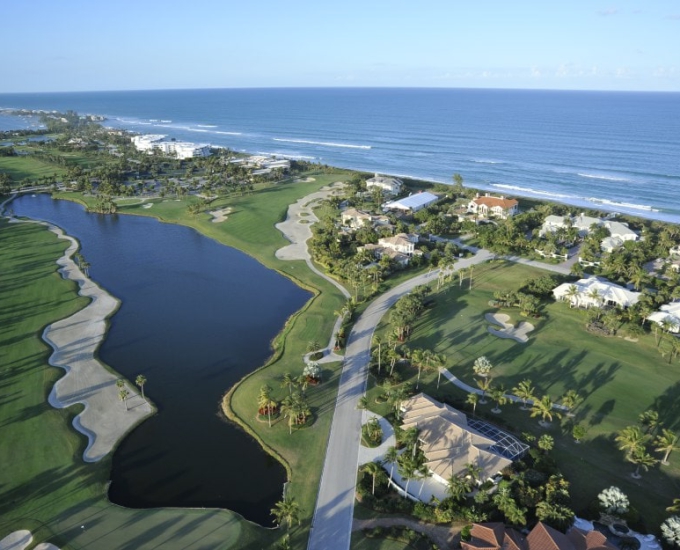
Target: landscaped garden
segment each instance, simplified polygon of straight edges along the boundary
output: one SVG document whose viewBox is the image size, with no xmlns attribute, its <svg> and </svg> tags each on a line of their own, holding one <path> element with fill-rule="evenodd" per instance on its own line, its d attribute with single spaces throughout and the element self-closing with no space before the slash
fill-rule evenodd
<svg viewBox="0 0 680 550">
<path fill-rule="evenodd" d="M 577 513 L 586 509 L 604 487 L 614 485 L 621 487 L 630 497 L 632 507 L 638 510 L 649 530 L 655 531 L 668 514 L 665 510 L 680 493 L 680 452 L 671 453 L 668 465 L 654 465 L 637 480 L 630 477 L 635 467 L 618 447 L 614 437 L 628 426 L 638 423 L 640 415 L 650 410 L 657 411 L 660 425 L 676 432 L 680 429 L 680 366 L 661 357 L 653 334 L 643 334 L 635 341 L 617 337 L 600 336 L 586 332 L 586 312 L 549 300 L 544 301 L 537 316 L 528 319 L 520 315 L 519 308 L 494 308 L 494 295 L 500 291 L 516 291 L 530 280 L 545 276 L 546 272 L 526 266 L 500 261 L 475 266 L 472 289 L 468 280 L 454 280 L 445 288 L 428 296 L 429 307 L 419 317 L 405 343 L 407 347 L 445 355 L 447 368 L 454 375 L 474 388 L 478 387 L 473 367 L 476 359 L 484 355 L 493 366 L 489 372 L 492 388 L 504 387 L 507 395 L 524 380 L 530 380 L 536 397 L 549 396 L 555 404 L 572 389 L 583 399 L 570 415 L 564 414 L 544 428 L 539 425 L 540 417 L 533 417 L 519 405 L 503 404 L 498 415 L 490 412 L 500 404 L 489 399 L 486 405 L 478 403 L 475 412 L 516 434 L 551 434 L 555 440 L 554 456 L 561 470 L 570 482 L 573 506 Z M 467 393 L 442 378 L 438 390 L 436 369 L 421 369 L 420 390 L 471 413 L 473 408 L 467 402 Z M 509 315 L 511 325 L 528 320 L 536 327 L 528 336 L 527 344 L 491 335 L 485 313 L 502 313 Z M 381 414 L 390 414 L 394 406 L 384 398 L 385 387 L 373 387 L 368 394 L 368 407 Z M 416 385 L 418 370 L 397 361 L 395 371 L 398 377 L 394 382 Z M 386 315 L 378 332 L 384 343 L 394 328 Z M 581 443 L 575 442 L 572 432 L 576 424 L 585 430 Z M 648 451 L 657 459 L 663 458 L 663 453 L 654 452 L 653 440 L 647 444 Z"/>
</svg>

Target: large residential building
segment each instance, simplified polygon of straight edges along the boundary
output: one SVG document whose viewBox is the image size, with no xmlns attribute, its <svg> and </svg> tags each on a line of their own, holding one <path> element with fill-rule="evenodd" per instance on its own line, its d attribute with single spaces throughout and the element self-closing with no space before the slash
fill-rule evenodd
<svg viewBox="0 0 680 550">
<path fill-rule="evenodd" d="M 616 547 L 608 542 L 605 535 L 595 530 L 587 531 L 574 527 L 570 528 L 566 535 L 539 521 L 526 536 L 511 528 L 507 528 L 503 523 L 474 523 L 470 532 L 470 541 L 461 540 L 461 550 L 616 550 Z"/>
<path fill-rule="evenodd" d="M 179 159 L 208 156 L 211 154 L 210 146 L 206 144 L 197 144 L 189 142 L 166 140 L 166 135 L 140 135 L 132 137 L 132 142 L 139 151 L 145 151 L 150 154 L 157 150 L 167 155 L 172 155 Z"/>
<path fill-rule="evenodd" d="M 469 202 L 467 209 L 468 211 L 482 217 L 493 217 L 501 219 L 506 219 L 518 213 L 518 201 L 514 199 L 508 199 L 503 196 L 499 197 L 490 196 L 487 192 L 484 196 L 477 196 Z"/>
<path fill-rule="evenodd" d="M 561 301 L 569 301 L 572 307 L 601 307 L 606 305 L 610 306 L 629 307 L 635 304 L 639 299 L 642 293 L 631 291 L 625 288 L 600 277 L 593 277 L 581 279 L 574 283 L 564 283 L 553 289 L 553 294 L 556 300 Z"/>
<path fill-rule="evenodd" d="M 390 202 L 384 205 L 384 210 L 395 210 L 405 212 L 416 212 L 433 204 L 440 199 L 437 195 L 427 192 L 418 192 L 420 193 L 413 194 L 405 198 Z"/>
<path fill-rule="evenodd" d="M 587 216 L 582 213 L 572 218 L 550 215 L 546 217 L 540 231 L 540 236 L 545 236 L 550 233 L 554 233 L 560 229 L 572 227 L 576 229 L 580 237 L 584 237 L 588 234 L 595 228 L 604 227 L 609 230 L 610 235 L 601 241 L 601 248 L 606 252 L 610 252 L 618 248 L 626 241 L 636 241 L 640 238 L 637 233 L 629 228 L 626 224 L 612 220 L 605 220 Z"/>
<path fill-rule="evenodd" d="M 680 302 L 674 302 L 664 305 L 662 305 L 658 311 L 651 314 L 646 319 L 657 324 L 667 330 L 676 334 L 680 333 Z"/>
<path fill-rule="evenodd" d="M 447 485 L 452 475 L 466 475 L 466 464 L 478 465 L 481 469 L 480 481 L 482 482 L 495 477 L 514 460 L 526 452 L 528 446 L 521 443 L 514 438 L 489 424 L 478 420 L 469 420 L 465 414 L 422 393 L 404 402 L 402 406 L 403 416 L 402 429 L 416 427 L 419 432 L 419 437 L 426 460 L 426 465 L 437 482 Z"/>
<path fill-rule="evenodd" d="M 366 180 L 367 189 L 378 188 L 391 195 L 398 195 L 401 191 L 403 184 L 401 180 L 387 176 L 381 176 L 377 173 L 371 178 Z"/>
<path fill-rule="evenodd" d="M 419 235 L 400 233 L 392 237 L 380 238 L 377 244 L 385 248 L 388 248 L 409 256 L 413 255 L 415 251 L 415 245 L 419 239 Z"/>
</svg>

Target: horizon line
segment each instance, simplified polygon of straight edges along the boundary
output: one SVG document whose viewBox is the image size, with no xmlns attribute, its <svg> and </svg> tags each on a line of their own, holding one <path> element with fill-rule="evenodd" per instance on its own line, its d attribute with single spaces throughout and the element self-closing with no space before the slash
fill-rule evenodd
<svg viewBox="0 0 680 550">
<path fill-rule="evenodd" d="M 143 88 L 131 88 L 96 90 L 88 90 L 84 89 L 74 90 L 17 91 L 5 92 L 0 92 L 0 96 L 5 95 L 29 95 L 85 93 L 91 94 L 102 93 L 125 92 L 160 92 L 183 91 L 232 90 L 330 90 L 334 89 L 357 90 L 465 90 L 488 91 L 531 91 L 554 92 L 584 92 L 607 93 L 630 93 L 679 94 L 680 90 L 659 90 L 641 89 L 619 90 L 596 88 L 580 88 L 576 89 L 564 88 L 531 88 L 517 87 L 437 86 L 357 86 L 335 85 L 333 86 L 249 86 L 215 87 Z"/>
</svg>

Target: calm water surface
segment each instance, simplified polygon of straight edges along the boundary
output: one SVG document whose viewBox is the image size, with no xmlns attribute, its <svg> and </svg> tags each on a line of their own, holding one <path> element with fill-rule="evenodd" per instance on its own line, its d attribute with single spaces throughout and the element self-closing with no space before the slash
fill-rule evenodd
<svg viewBox="0 0 680 550">
<path fill-rule="evenodd" d="M 249 519 L 265 525 L 271 524 L 270 509 L 281 496 L 285 469 L 261 450 L 258 444 L 239 429 L 218 417 L 219 398 L 241 377 L 261 365 L 271 353 L 269 343 L 280 330 L 288 317 L 305 303 L 309 294 L 243 253 L 217 243 L 188 228 L 133 216 L 106 216 L 86 213 L 82 206 L 40 195 L 19 197 L 12 205 L 16 215 L 52 221 L 81 242 L 83 255 L 91 264 L 91 277 L 122 302 L 100 351 L 101 359 L 132 381 L 139 373 L 147 376 L 146 392 L 160 411 L 129 434 L 114 454 L 109 498 L 115 503 L 130 507 L 221 507 L 237 511 Z"/>
</svg>

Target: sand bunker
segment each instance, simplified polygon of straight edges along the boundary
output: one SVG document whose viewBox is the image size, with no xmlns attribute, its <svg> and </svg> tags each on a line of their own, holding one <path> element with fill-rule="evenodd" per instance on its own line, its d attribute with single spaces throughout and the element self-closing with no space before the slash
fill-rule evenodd
<svg viewBox="0 0 680 550">
<path fill-rule="evenodd" d="M 307 183 L 316 181 L 315 178 L 311 177 L 308 177 L 304 179 L 298 178 L 294 180 L 294 183 Z"/>
<path fill-rule="evenodd" d="M 505 314 L 493 314 L 487 313 L 484 318 L 490 323 L 503 327 L 502 329 L 499 329 L 488 327 L 488 331 L 495 336 L 502 338 L 510 338 L 520 343 L 524 343 L 528 342 L 528 334 L 536 328 L 530 323 L 521 321 L 516 328 L 515 326 L 507 322 L 510 320 L 510 316 Z"/>
<path fill-rule="evenodd" d="M 208 214 L 212 216 L 212 223 L 220 223 L 225 221 L 228 219 L 228 215 L 232 213 L 232 207 L 228 207 L 213 211 L 209 211 Z"/>
<path fill-rule="evenodd" d="M 31 544 L 33 539 L 31 532 L 27 530 L 20 530 L 9 534 L 0 541 L 0 550 L 23 550 Z M 51 543 L 42 543 L 35 546 L 34 550 L 61 550 Z"/>
</svg>

